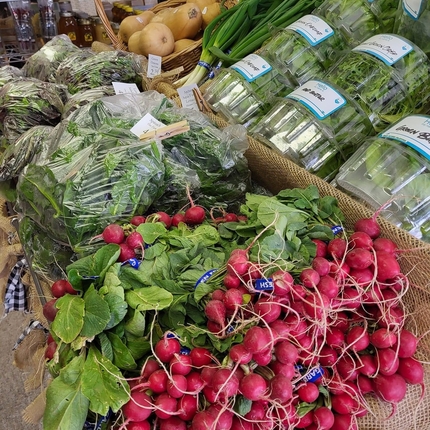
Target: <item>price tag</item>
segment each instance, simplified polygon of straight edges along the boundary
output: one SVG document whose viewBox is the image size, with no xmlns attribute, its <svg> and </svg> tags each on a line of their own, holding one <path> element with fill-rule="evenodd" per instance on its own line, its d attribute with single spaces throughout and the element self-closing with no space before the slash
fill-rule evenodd
<svg viewBox="0 0 430 430">
<path fill-rule="evenodd" d="M 424 9 L 425 1 L 423 0 L 403 0 L 403 7 L 406 12 L 409 16 L 415 20 L 419 18 L 421 14 Z"/>
<path fill-rule="evenodd" d="M 113 87 L 115 92 L 117 95 L 122 94 L 136 94 L 140 93 L 140 91 L 136 84 L 132 83 L 112 82 Z"/>
<path fill-rule="evenodd" d="M 241 74 L 248 82 L 252 82 L 267 73 L 272 69 L 271 65 L 261 57 L 255 54 L 250 54 L 241 60 L 231 66 L 231 68 Z"/>
<path fill-rule="evenodd" d="M 193 92 L 193 88 L 198 90 L 198 88 L 197 84 L 191 84 L 193 85 L 189 85 L 182 87 L 178 88 L 178 92 L 182 105 L 182 107 L 191 109 L 199 111 L 199 108 Z"/>
<path fill-rule="evenodd" d="M 386 34 L 380 34 L 371 37 L 353 49 L 355 51 L 365 52 L 372 55 L 377 58 L 378 58 L 390 67 L 410 52 L 413 51 L 413 47 L 403 39 L 394 35 Z"/>
<path fill-rule="evenodd" d="M 147 132 L 164 126 L 165 125 L 150 114 L 148 112 L 144 117 L 129 130 L 134 134 L 139 137 L 143 134 Z"/>
<path fill-rule="evenodd" d="M 152 78 L 161 74 L 161 68 L 162 58 L 159 56 L 151 54 L 149 54 L 148 57 L 148 62 L 147 77 Z"/>
<path fill-rule="evenodd" d="M 334 35 L 334 31 L 325 21 L 318 17 L 313 15 L 306 15 L 285 28 L 293 30 L 301 35 L 313 46 L 317 45 L 331 36 Z"/>
</svg>

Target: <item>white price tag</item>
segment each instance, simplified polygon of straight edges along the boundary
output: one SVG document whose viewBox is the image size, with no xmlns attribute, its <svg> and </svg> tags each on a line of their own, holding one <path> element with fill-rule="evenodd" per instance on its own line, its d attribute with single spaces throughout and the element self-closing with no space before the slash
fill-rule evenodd
<svg viewBox="0 0 430 430">
<path fill-rule="evenodd" d="M 143 134 L 147 132 L 164 126 L 165 125 L 150 114 L 148 112 L 142 119 L 131 128 L 131 132 L 139 137 Z"/>
<path fill-rule="evenodd" d="M 365 52 L 378 58 L 388 65 L 391 66 L 406 55 L 413 50 L 412 46 L 404 40 L 394 35 L 388 34 L 379 34 L 369 38 L 353 49 L 355 51 Z"/>
<path fill-rule="evenodd" d="M 421 13 L 424 9 L 424 0 L 403 0 L 403 7 L 406 12 L 410 17 L 414 19 L 418 19 Z"/>
<path fill-rule="evenodd" d="M 193 89 L 198 89 L 198 88 L 197 84 L 191 84 L 193 85 L 189 85 L 182 87 L 178 88 L 178 92 L 182 105 L 182 107 L 197 110 L 199 110 L 199 108 L 193 92 Z"/>
<path fill-rule="evenodd" d="M 113 87 L 115 92 L 117 95 L 122 94 L 136 94 L 140 93 L 140 91 L 136 84 L 132 83 L 131 83 L 112 82 Z"/>
<path fill-rule="evenodd" d="M 314 80 L 310 80 L 285 97 L 298 101 L 305 106 L 318 118 L 322 120 L 346 104 L 346 100 L 340 94 L 327 84 L 323 82 Z"/>
<path fill-rule="evenodd" d="M 147 76 L 148 78 L 152 78 L 161 74 L 161 67 L 162 59 L 160 56 L 149 54 L 148 57 L 148 63 Z"/>
</svg>

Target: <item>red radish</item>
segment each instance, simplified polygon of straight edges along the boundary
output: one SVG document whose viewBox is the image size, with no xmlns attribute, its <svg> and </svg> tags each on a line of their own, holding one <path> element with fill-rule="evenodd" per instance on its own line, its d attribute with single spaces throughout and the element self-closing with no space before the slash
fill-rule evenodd
<svg viewBox="0 0 430 430">
<path fill-rule="evenodd" d="M 51 333 L 52 332 L 49 332 L 47 338 L 46 343 L 47 345 L 52 342 L 56 340 L 54 338 Z"/>
<path fill-rule="evenodd" d="M 270 328 L 275 341 L 275 342 L 279 342 L 288 338 L 290 331 L 290 326 L 284 321 L 280 319 L 278 319 L 269 324 Z"/>
<path fill-rule="evenodd" d="M 380 349 L 392 347 L 397 341 L 397 335 L 391 331 L 386 328 L 381 328 L 373 332 L 370 336 L 370 343 L 377 348 Z"/>
<path fill-rule="evenodd" d="M 206 401 L 210 403 L 215 403 L 219 401 L 218 394 L 213 388 L 209 386 L 205 386 L 202 391 L 202 393 Z"/>
<path fill-rule="evenodd" d="M 231 430 L 253 430 L 253 423 L 245 419 L 235 415 L 233 418 L 232 425 L 230 429 Z"/>
<path fill-rule="evenodd" d="M 263 297 L 258 299 L 254 306 L 254 312 L 263 320 L 268 324 L 272 323 L 279 318 L 282 309 L 279 303 L 277 303 L 275 299 L 271 297 Z"/>
<path fill-rule="evenodd" d="M 162 393 L 166 391 L 167 387 L 168 376 L 165 370 L 163 369 L 159 369 L 151 374 L 148 379 L 148 384 L 150 389 L 155 393 Z"/>
<path fill-rule="evenodd" d="M 171 416 L 166 419 L 160 419 L 159 424 L 159 430 L 186 430 L 187 428 L 187 423 L 183 420 L 175 416 Z"/>
<path fill-rule="evenodd" d="M 212 388 L 217 394 L 218 398 L 222 401 L 228 398 L 237 394 L 239 389 L 239 380 L 235 373 L 229 369 L 225 368 L 219 368 L 214 374 L 212 378 Z"/>
<path fill-rule="evenodd" d="M 358 376 L 359 372 L 358 367 L 353 358 L 348 355 L 343 355 L 336 364 L 337 371 L 343 380 L 350 381 L 354 381 Z"/>
<path fill-rule="evenodd" d="M 228 213 L 224 215 L 224 218 L 225 222 L 238 222 L 239 220 L 237 215 L 233 213 Z"/>
<path fill-rule="evenodd" d="M 249 400 L 256 401 L 262 399 L 266 394 L 268 387 L 267 381 L 260 375 L 255 373 L 250 373 L 246 375 L 240 380 L 239 389 L 243 396 Z"/>
<path fill-rule="evenodd" d="M 331 429 L 332 430 L 358 430 L 358 424 L 357 424 L 355 416 L 351 415 L 346 415 L 334 414 L 334 423 Z"/>
<path fill-rule="evenodd" d="M 296 301 L 299 300 L 300 300 L 305 297 L 307 293 L 307 289 L 303 286 L 299 284 L 295 284 L 292 286 L 291 293 L 292 299 Z"/>
<path fill-rule="evenodd" d="M 309 382 L 302 385 L 297 389 L 297 393 L 301 401 L 307 402 L 308 403 L 312 403 L 318 399 L 319 395 L 319 390 L 318 386 L 311 382 Z"/>
<path fill-rule="evenodd" d="M 187 391 L 187 380 L 185 376 L 179 374 L 175 374 L 170 377 L 172 378 L 168 380 L 166 389 L 168 394 L 172 397 L 178 399 Z"/>
<path fill-rule="evenodd" d="M 352 269 L 365 269 L 373 264 L 373 254 L 369 250 L 362 248 L 354 248 L 347 253 L 345 257 L 345 261 L 348 266 Z"/>
<path fill-rule="evenodd" d="M 52 342 L 49 342 L 45 350 L 45 351 L 44 355 L 45 359 L 50 360 L 53 358 L 57 348 L 57 343 L 54 341 L 50 341 Z"/>
<path fill-rule="evenodd" d="M 120 244 L 124 241 L 125 237 L 124 231 L 122 227 L 120 225 L 116 224 L 111 224 L 107 226 L 106 226 L 103 231 L 101 235 L 105 243 L 110 244 L 108 243 Z"/>
<path fill-rule="evenodd" d="M 314 294 L 310 293 L 303 300 L 305 313 L 313 320 L 320 320 L 323 316 L 327 314 L 330 306 L 330 299 L 326 295 L 321 293 L 319 294 Z"/>
<path fill-rule="evenodd" d="M 206 214 L 204 208 L 200 206 L 197 206 L 193 205 L 185 211 L 185 220 L 186 224 L 191 225 L 197 225 L 202 224 L 206 217 Z"/>
<path fill-rule="evenodd" d="M 264 420 L 267 416 L 267 411 L 266 402 L 260 401 L 254 401 L 256 402 L 252 402 L 251 407 L 249 411 L 244 417 L 246 420 L 253 421 L 260 421 Z"/>
<path fill-rule="evenodd" d="M 326 339 L 327 345 L 335 349 L 342 348 L 345 342 L 345 336 L 343 332 L 339 329 L 335 327 L 327 329 Z"/>
<path fill-rule="evenodd" d="M 125 241 L 125 242 L 130 248 L 135 249 L 139 249 L 143 250 L 144 241 L 142 236 L 139 232 L 135 231 L 128 235 Z"/>
<path fill-rule="evenodd" d="M 376 275 L 377 281 L 384 282 L 397 276 L 401 274 L 401 270 L 400 266 L 398 262 L 394 256 L 383 251 L 377 251 L 376 254 L 376 260 L 375 265 Z"/>
<path fill-rule="evenodd" d="M 371 218 L 364 218 L 357 220 L 355 224 L 354 225 L 354 231 L 357 232 L 359 231 L 367 233 L 372 239 L 374 239 L 378 238 L 381 232 L 379 225 L 376 221 L 376 218 L 377 214 L 375 214 L 375 216 Z"/>
<path fill-rule="evenodd" d="M 261 352 L 265 350 L 270 346 L 272 341 L 268 332 L 262 328 L 258 326 L 252 326 L 245 334 L 243 340 L 243 344 L 247 350 L 253 353 L 253 354 Z"/>
<path fill-rule="evenodd" d="M 237 289 L 228 289 L 225 293 L 223 298 L 222 301 L 223 302 L 226 309 L 227 310 L 235 311 L 236 310 L 243 304 L 243 294 Z"/>
<path fill-rule="evenodd" d="M 350 321 L 346 313 L 342 311 L 336 312 L 335 319 L 330 319 L 329 323 L 330 327 L 339 329 L 343 332 L 345 332 L 349 329 Z"/>
<path fill-rule="evenodd" d="M 314 414 L 313 419 L 317 427 L 317 430 L 327 430 L 331 429 L 334 423 L 334 415 L 332 411 L 328 408 L 324 406 L 322 406 L 314 410 Z"/>
<path fill-rule="evenodd" d="M 311 410 L 304 415 L 299 418 L 298 422 L 295 423 L 295 427 L 293 428 L 302 429 L 306 429 L 313 425 L 313 411 Z"/>
<path fill-rule="evenodd" d="M 141 372 L 141 376 L 145 379 L 149 378 L 150 375 L 157 370 L 161 369 L 160 368 L 158 361 L 152 358 L 149 358 L 144 364 L 142 367 Z"/>
<path fill-rule="evenodd" d="M 395 254 L 398 249 L 396 244 L 394 242 L 387 238 L 376 238 L 373 244 L 373 247 L 375 251 L 383 251 L 387 252 L 391 254 Z"/>
<path fill-rule="evenodd" d="M 134 249 L 130 248 L 126 243 L 122 243 L 118 246 L 120 246 L 120 254 L 117 261 L 124 262 L 136 257 L 136 253 L 135 253 Z"/>
<path fill-rule="evenodd" d="M 290 363 L 284 364 L 276 360 L 273 360 L 269 365 L 270 369 L 272 370 L 275 375 L 281 374 L 289 379 L 293 378 L 296 372 L 296 370 L 294 364 Z"/>
<path fill-rule="evenodd" d="M 363 269 L 351 269 L 349 274 L 352 280 L 357 284 L 362 287 L 366 287 L 367 286 L 373 281 L 374 277 L 374 273 L 370 268 L 367 268 Z"/>
<path fill-rule="evenodd" d="M 341 393 L 339 394 L 331 396 L 332 405 L 332 409 L 339 414 L 349 415 L 353 414 L 358 410 L 359 406 L 359 402 L 349 394 L 345 393 Z"/>
<path fill-rule="evenodd" d="M 162 419 L 166 419 L 170 417 L 173 413 L 177 411 L 177 400 L 171 396 L 166 392 L 158 395 L 155 400 L 154 404 L 155 414 L 158 418 Z"/>
<path fill-rule="evenodd" d="M 355 352 L 362 351 L 368 347 L 370 343 L 370 337 L 365 327 L 357 326 L 353 326 L 349 331 L 346 337 L 346 343 L 348 344 L 348 348 Z"/>
<path fill-rule="evenodd" d="M 274 401 L 284 404 L 289 401 L 292 397 L 293 393 L 293 388 L 291 380 L 287 377 L 282 374 L 276 374 L 269 382 L 269 397 Z"/>
<path fill-rule="evenodd" d="M 339 285 L 336 281 L 335 279 L 330 276 L 322 276 L 318 284 L 317 285 L 317 289 L 323 294 L 330 299 L 335 298 L 339 293 Z"/>
<path fill-rule="evenodd" d="M 214 322 L 219 325 L 223 328 L 225 327 L 226 319 L 226 310 L 225 306 L 223 302 L 219 300 L 210 300 L 206 305 L 204 310 L 205 314 L 210 321 Z"/>
<path fill-rule="evenodd" d="M 258 353 L 254 353 L 252 356 L 253 361 L 258 365 L 261 366 L 265 366 L 269 365 L 273 358 L 271 348 L 267 348 L 269 349 L 262 351 Z"/>
<path fill-rule="evenodd" d="M 206 411 L 210 414 L 215 417 L 215 426 L 214 430 L 228 430 L 231 428 L 233 419 L 233 412 L 229 409 L 222 405 L 218 403 L 210 406 Z"/>
<path fill-rule="evenodd" d="M 366 376 L 371 377 L 375 376 L 378 370 L 378 368 L 375 357 L 372 355 L 368 354 L 364 354 L 360 356 L 361 365 L 358 369 L 361 374 Z"/>
<path fill-rule="evenodd" d="M 321 365 L 325 367 L 333 367 L 333 366 L 336 362 L 338 358 L 338 355 L 336 351 L 332 348 L 326 345 L 324 345 L 321 349 L 319 356 L 319 360 Z"/>
<path fill-rule="evenodd" d="M 241 280 L 236 274 L 232 273 L 227 273 L 224 278 L 223 281 L 224 286 L 228 289 L 232 289 L 237 288 L 241 285 L 242 281 Z"/>
<path fill-rule="evenodd" d="M 407 389 L 407 385 L 405 379 L 401 376 L 396 373 L 390 376 L 379 374 L 374 378 L 374 384 L 375 392 L 379 398 L 387 402 L 392 403 L 397 403 L 401 401 L 405 397 Z"/>
<path fill-rule="evenodd" d="M 300 279 L 303 285 L 307 288 L 314 288 L 318 284 L 320 280 L 320 276 L 317 271 L 311 268 L 308 268 L 301 271 L 300 275 Z"/>
<path fill-rule="evenodd" d="M 222 334 L 223 328 L 218 324 L 214 322 L 209 320 L 208 322 L 207 320 L 207 327 L 210 332 L 218 335 Z"/>
<path fill-rule="evenodd" d="M 330 270 L 329 275 L 333 277 L 338 280 L 342 281 L 346 279 L 347 278 L 349 274 L 351 269 L 349 267 L 345 262 L 340 263 L 336 262 L 332 262 L 330 266 Z"/>
<path fill-rule="evenodd" d="M 347 244 L 346 240 L 340 238 L 336 238 L 331 240 L 327 246 L 327 250 L 328 254 L 332 256 L 334 259 L 338 260 L 342 260 L 344 257 L 347 248 Z"/>
<path fill-rule="evenodd" d="M 58 299 L 54 298 L 48 301 L 43 305 L 42 312 L 45 318 L 50 322 L 54 321 L 55 318 L 58 311 L 58 310 L 55 305 Z"/>
<path fill-rule="evenodd" d="M 200 347 L 196 347 L 192 349 L 191 348 L 190 357 L 191 357 L 193 366 L 197 367 L 198 368 L 209 365 L 212 361 L 212 357 L 211 353 L 208 349 Z"/>
<path fill-rule="evenodd" d="M 250 263 L 247 256 L 245 254 L 237 253 L 238 254 L 231 255 L 228 260 L 227 263 L 227 272 L 234 275 L 238 276 L 242 276 L 246 274 L 248 271 L 250 267 Z"/>
<path fill-rule="evenodd" d="M 198 404 L 198 398 L 199 397 L 187 394 L 183 394 L 185 395 L 179 399 L 177 405 L 177 410 L 179 418 L 185 421 L 189 421 L 193 419 L 193 418 L 197 412 Z"/>
<path fill-rule="evenodd" d="M 155 354 L 162 362 L 167 363 L 173 358 L 175 354 L 179 354 L 181 347 L 179 341 L 175 338 L 170 338 L 165 336 L 155 344 L 154 351 Z"/>
<path fill-rule="evenodd" d="M 384 349 L 376 350 L 377 354 L 376 355 L 376 360 L 378 365 L 379 373 L 386 376 L 390 376 L 397 372 L 399 365 L 399 359 L 396 353 L 393 349 L 389 348 Z"/>
<path fill-rule="evenodd" d="M 317 239 L 312 239 L 312 241 L 316 246 L 316 257 L 325 257 L 327 254 L 327 245 L 324 241 Z"/>
<path fill-rule="evenodd" d="M 193 371 L 186 375 L 187 385 L 187 391 L 190 392 L 200 392 L 203 388 L 205 385 L 205 383 L 201 377 L 201 376 L 200 372 L 194 371 Z"/>
<path fill-rule="evenodd" d="M 170 361 L 170 370 L 172 374 L 175 374 L 186 375 L 191 372 L 192 368 L 192 359 L 189 355 L 179 354 L 175 354 L 173 358 Z"/>
<path fill-rule="evenodd" d="M 282 341 L 277 344 L 274 349 L 274 354 L 276 358 L 280 363 L 285 364 L 290 363 L 294 364 L 298 360 L 299 352 L 296 346 L 291 343 L 292 342 L 286 341 Z"/>
<path fill-rule="evenodd" d="M 186 222 L 185 218 L 185 214 L 183 212 L 179 212 L 172 216 L 171 221 L 171 225 L 175 227 L 178 227 L 179 223 L 184 223 Z"/>
<path fill-rule="evenodd" d="M 357 386 L 359 390 L 359 392 L 363 395 L 368 394 L 373 392 L 373 384 L 372 379 L 367 376 L 363 374 L 360 374 L 357 379 Z"/>
<path fill-rule="evenodd" d="M 211 299 L 215 300 L 219 300 L 222 301 L 224 297 L 225 293 L 223 290 L 219 289 L 218 289 L 214 291 L 213 291 L 211 295 Z"/>
<path fill-rule="evenodd" d="M 357 290 L 353 288 L 344 288 L 343 292 L 342 305 L 343 307 L 349 309 L 347 310 L 352 310 L 360 308 L 361 304 L 361 299 L 360 292 Z"/>
<path fill-rule="evenodd" d="M 135 226 L 139 226 L 141 224 L 145 223 L 146 219 L 144 216 L 138 215 L 136 215 L 131 218 L 130 223 Z"/>
<path fill-rule="evenodd" d="M 68 293 L 71 294 L 75 294 L 79 293 L 75 290 L 73 288 L 69 281 L 65 279 L 61 279 L 56 281 L 51 285 L 51 290 L 52 294 L 55 298 L 59 298 L 63 296 Z M 73 290 L 73 293 L 69 292 Z"/>
<path fill-rule="evenodd" d="M 248 351 L 243 344 L 235 344 L 230 347 L 229 353 L 229 357 L 235 362 L 241 364 L 248 364 L 252 359 L 252 352 Z"/>
<path fill-rule="evenodd" d="M 150 423 L 146 420 L 142 421 L 136 422 L 131 422 L 127 424 L 127 430 L 150 430 Z"/>
<path fill-rule="evenodd" d="M 380 301 L 385 301 L 386 305 L 389 306 L 398 306 L 400 302 L 400 299 L 398 293 L 394 290 L 393 290 L 389 288 L 382 290 L 382 300 Z"/>
<path fill-rule="evenodd" d="M 294 283 L 294 280 L 290 273 L 282 270 L 278 270 L 272 274 L 271 278 L 273 283 L 273 293 L 277 296 L 281 297 L 286 295 L 290 292 L 292 287 Z"/>
<path fill-rule="evenodd" d="M 330 271 L 330 263 L 326 258 L 322 257 L 315 257 L 312 262 L 312 268 L 322 277 L 328 275 Z"/>
<path fill-rule="evenodd" d="M 408 357 L 406 358 L 401 358 L 399 361 L 399 365 L 397 373 L 403 377 L 407 383 L 412 384 L 423 384 L 424 374 L 424 369 L 423 365 L 412 357 Z"/>
<path fill-rule="evenodd" d="M 398 356 L 400 358 L 405 358 L 412 357 L 415 353 L 417 349 L 418 341 L 417 337 L 411 332 L 405 329 L 400 331 L 399 339 Z"/>
<path fill-rule="evenodd" d="M 403 310 L 398 306 L 391 306 L 382 312 L 380 308 L 376 312 L 375 319 L 377 319 L 378 325 L 385 328 L 396 328 L 403 325 L 405 319 L 405 315 Z"/>
<path fill-rule="evenodd" d="M 129 421 L 143 421 L 147 419 L 151 414 L 154 409 L 151 399 L 146 393 L 139 391 L 133 391 L 130 396 L 130 400 L 122 406 L 122 410 L 128 422 Z"/>
<path fill-rule="evenodd" d="M 357 231 L 350 235 L 349 240 L 348 247 L 352 249 L 355 248 L 361 248 L 365 249 L 370 250 L 373 248 L 373 241 L 371 237 L 366 233 L 365 232 Z"/>
<path fill-rule="evenodd" d="M 201 373 L 201 377 L 203 381 L 204 381 L 206 385 L 211 386 L 212 382 L 213 375 L 215 374 L 218 369 L 218 367 L 216 367 L 215 363 L 210 363 L 202 368 Z"/>
</svg>

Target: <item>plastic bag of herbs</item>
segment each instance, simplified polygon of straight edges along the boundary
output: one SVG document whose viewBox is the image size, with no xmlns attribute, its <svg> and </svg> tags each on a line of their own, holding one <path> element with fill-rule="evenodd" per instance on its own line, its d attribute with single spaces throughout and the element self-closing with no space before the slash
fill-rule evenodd
<svg viewBox="0 0 430 430">
<path fill-rule="evenodd" d="M 2 88 L 5 84 L 18 78 L 23 76 L 22 70 L 14 66 L 8 65 L 7 65 L 0 68 L 0 88 Z"/>
<path fill-rule="evenodd" d="M 142 56 L 122 51 L 109 51 L 97 53 L 90 51 L 83 51 L 70 56 L 61 62 L 56 72 L 56 82 L 62 84 L 66 85 L 71 94 L 76 94 L 77 92 L 106 85 L 110 85 L 114 82 L 131 83 L 135 83 L 142 90 L 142 77 L 146 72 L 147 66 L 146 59 Z"/>
<path fill-rule="evenodd" d="M 9 82 L 0 89 L 0 131 L 2 131 L 9 145 L 26 131 L 37 125 L 49 125 L 54 126 L 60 122 L 63 109 L 68 96 L 66 88 L 63 86 L 30 78 L 21 78 Z"/>
<path fill-rule="evenodd" d="M 22 69 L 24 76 L 29 77 L 36 78 L 43 81 L 48 81 L 55 82 L 55 77 L 56 71 L 61 62 L 73 54 L 80 52 L 80 49 L 72 43 L 69 37 L 64 34 L 55 37 L 43 46 L 27 60 Z"/>
</svg>

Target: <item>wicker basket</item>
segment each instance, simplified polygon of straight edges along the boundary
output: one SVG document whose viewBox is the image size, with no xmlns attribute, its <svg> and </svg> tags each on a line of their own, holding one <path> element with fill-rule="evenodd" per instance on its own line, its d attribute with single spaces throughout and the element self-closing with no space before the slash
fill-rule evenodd
<svg viewBox="0 0 430 430">
<path fill-rule="evenodd" d="M 171 71 L 179 68 L 183 68 L 182 72 L 178 72 L 179 76 L 183 76 L 191 72 L 197 64 L 200 58 L 202 50 L 202 42 L 201 38 L 179 52 L 168 55 L 162 58 L 162 69 L 165 71 Z M 94 0 L 98 14 L 102 20 L 108 35 L 115 49 L 127 51 L 126 45 L 119 39 L 112 29 L 111 25 L 107 17 L 101 0 Z M 168 0 L 158 4 L 152 8 L 150 10 L 156 13 L 166 8 L 174 8 L 186 3 L 186 0 Z M 236 2 L 232 0 L 228 0 L 225 4 L 226 7 L 232 7 Z"/>
</svg>

